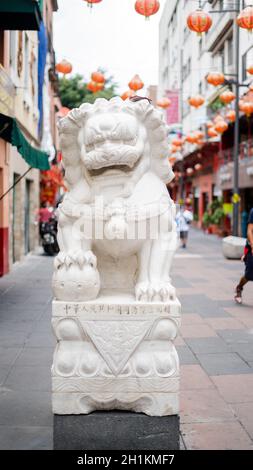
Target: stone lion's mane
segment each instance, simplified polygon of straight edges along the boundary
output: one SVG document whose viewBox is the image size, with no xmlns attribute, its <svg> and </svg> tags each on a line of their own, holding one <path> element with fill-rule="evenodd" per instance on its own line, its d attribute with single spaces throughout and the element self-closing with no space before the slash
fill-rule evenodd
<svg viewBox="0 0 253 470">
<path fill-rule="evenodd" d="M 168 160 L 168 142 L 167 138 L 168 132 L 168 127 L 161 117 L 161 113 L 157 110 L 146 100 L 141 100 L 137 102 L 124 101 L 119 97 L 115 97 L 108 101 L 103 98 L 96 100 L 94 104 L 85 103 L 78 108 L 71 110 L 68 115 L 59 121 L 58 126 L 60 135 L 61 147 L 63 150 L 63 163 L 65 168 L 69 165 L 76 165 L 81 161 L 80 154 L 80 149 L 81 143 L 79 139 L 80 130 L 85 126 L 85 122 L 92 116 L 103 113 L 127 113 L 136 117 L 144 126 L 147 130 L 151 151 L 151 167 L 154 172 L 167 183 L 172 180 L 174 175 Z"/>
</svg>

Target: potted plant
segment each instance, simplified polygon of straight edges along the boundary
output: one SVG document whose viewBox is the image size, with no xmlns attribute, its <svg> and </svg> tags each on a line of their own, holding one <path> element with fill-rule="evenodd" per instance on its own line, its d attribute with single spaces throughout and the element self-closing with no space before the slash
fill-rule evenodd
<svg viewBox="0 0 253 470">
<path fill-rule="evenodd" d="M 207 210 L 206 212 L 204 212 L 202 219 L 202 225 L 203 229 L 208 231 L 208 233 L 211 233 L 210 228 L 211 220 L 211 216 Z"/>
</svg>

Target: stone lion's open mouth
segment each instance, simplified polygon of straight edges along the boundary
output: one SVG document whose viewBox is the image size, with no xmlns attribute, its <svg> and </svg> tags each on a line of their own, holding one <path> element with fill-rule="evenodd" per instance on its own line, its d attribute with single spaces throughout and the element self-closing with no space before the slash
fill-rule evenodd
<svg viewBox="0 0 253 470">
<path fill-rule="evenodd" d="M 91 177 L 95 177 L 107 174 L 116 174 L 121 173 L 128 174 L 132 172 L 137 166 L 139 162 L 137 161 L 134 165 L 130 166 L 131 165 L 123 164 L 125 165 L 119 164 L 109 165 L 102 168 L 97 169 L 89 170 L 89 173 Z"/>
</svg>

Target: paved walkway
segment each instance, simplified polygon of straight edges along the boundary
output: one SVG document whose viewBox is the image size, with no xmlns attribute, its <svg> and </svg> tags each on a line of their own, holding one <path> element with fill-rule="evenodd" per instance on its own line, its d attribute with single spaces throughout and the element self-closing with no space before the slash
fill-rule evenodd
<svg viewBox="0 0 253 470">
<path fill-rule="evenodd" d="M 245 287 L 244 305 L 236 306 L 232 299 L 234 286 L 242 272 L 243 266 L 239 261 L 225 261 L 221 254 L 221 242 L 217 239 L 192 230 L 187 250 L 179 249 L 174 263 L 173 280 L 183 307 L 183 317 L 181 335 L 176 341 L 181 363 L 181 417 L 182 447 L 190 449 L 253 449 L 253 294 L 252 283 Z M 52 360 L 54 340 L 52 336 L 50 323 L 51 309 L 51 292 L 50 287 L 52 267 L 52 259 L 48 257 L 32 255 L 14 268 L 11 274 L 0 279 L 0 449 L 52 449 L 52 426 L 50 368 Z"/>
</svg>

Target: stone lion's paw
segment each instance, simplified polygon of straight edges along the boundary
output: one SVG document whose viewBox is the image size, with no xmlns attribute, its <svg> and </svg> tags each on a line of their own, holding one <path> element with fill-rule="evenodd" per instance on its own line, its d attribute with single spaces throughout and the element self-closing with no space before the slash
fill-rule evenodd
<svg viewBox="0 0 253 470">
<path fill-rule="evenodd" d="M 160 295 L 161 295 L 161 300 L 165 302 L 165 301 L 176 300 L 176 289 L 168 282 L 167 282 L 163 284 Z"/>
<path fill-rule="evenodd" d="M 57 256 L 54 259 L 54 266 L 56 270 L 59 269 L 63 264 L 64 266 L 65 261 L 66 253 L 64 252 L 59 252 Z"/>
<path fill-rule="evenodd" d="M 136 284 L 135 289 L 136 300 L 139 301 L 145 302 L 149 301 L 149 283 L 147 282 L 141 282 Z"/>
<path fill-rule="evenodd" d="M 176 300 L 176 291 L 174 287 L 168 282 L 164 283 L 165 282 L 155 282 L 147 283 L 149 282 L 137 283 L 135 290 L 136 296 L 136 300 L 140 301 L 155 302 L 167 302 L 171 300 Z"/>
<path fill-rule="evenodd" d="M 84 252 L 85 264 L 89 264 L 91 266 L 95 268 L 97 267 L 97 259 L 96 257 L 91 250 Z"/>
<path fill-rule="evenodd" d="M 80 249 L 78 250 L 70 250 L 67 252 L 60 252 L 55 258 L 54 264 L 56 269 L 58 269 L 63 265 L 68 268 L 72 265 L 77 265 L 81 268 L 85 265 L 89 265 L 95 268 L 96 268 L 97 264 L 97 260 L 95 255 L 90 251 L 86 251 L 86 252 Z"/>
</svg>

